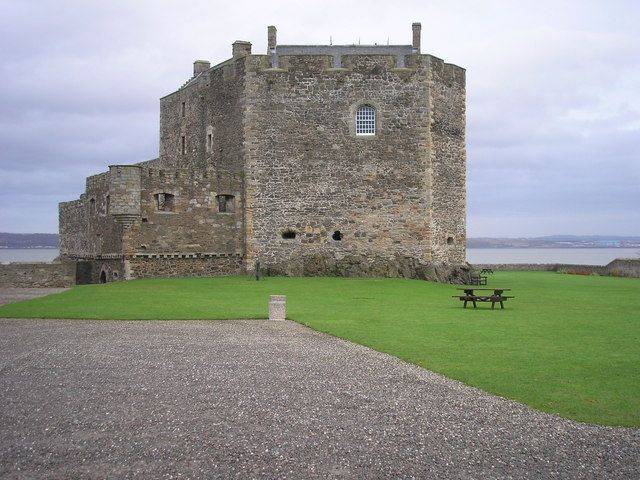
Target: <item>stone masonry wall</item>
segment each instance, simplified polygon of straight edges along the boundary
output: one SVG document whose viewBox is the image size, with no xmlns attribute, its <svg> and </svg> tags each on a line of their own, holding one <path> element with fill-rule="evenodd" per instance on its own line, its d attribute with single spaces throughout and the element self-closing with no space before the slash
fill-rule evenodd
<svg viewBox="0 0 640 480">
<path fill-rule="evenodd" d="M 243 251 L 243 189 L 242 176 L 210 168 L 197 171 L 190 169 L 141 168 L 140 217 L 128 230 L 128 243 L 127 254 L 144 253 L 184 253 L 205 252 L 237 254 Z M 157 207 L 157 194 L 168 194 L 173 196 L 171 208 L 163 211 Z M 220 212 L 217 195 L 233 196 L 225 212 Z"/>
<path fill-rule="evenodd" d="M 216 168 L 238 173 L 242 172 L 244 166 L 243 147 L 244 89 L 244 58 L 229 60 L 202 73 L 190 80 L 185 87 L 161 99 L 160 104 L 160 163 L 165 168 L 175 167 Z M 182 153 L 182 136 L 184 136 L 186 153 Z"/>
<path fill-rule="evenodd" d="M 59 208 L 60 216 L 60 256 L 73 258 L 82 257 L 91 257 L 104 254 L 119 254 L 122 250 L 122 226 L 117 224 L 110 212 L 110 173 L 107 172 L 88 177 L 86 181 L 86 192 L 77 201 L 61 203 Z"/>
<path fill-rule="evenodd" d="M 485 268 L 489 268 L 495 271 L 553 271 L 562 273 L 579 274 L 587 274 L 606 275 L 623 277 L 640 278 L 640 259 L 626 259 L 620 258 L 614 260 L 605 266 L 597 265 L 555 264 L 474 264 L 473 267 L 476 271 Z"/>
<path fill-rule="evenodd" d="M 241 255 L 194 255 L 188 256 L 163 256 L 159 258 L 155 257 L 136 257 L 128 260 L 128 269 L 132 278 L 175 277 L 206 276 L 235 275 L 244 273 Z"/>
<path fill-rule="evenodd" d="M 72 286 L 75 282 L 75 266 L 72 262 L 54 263 L 37 262 L 31 263 L 15 262 L 17 263 L 0 264 L 0 287 L 31 288 L 60 287 L 67 287 Z"/>
<path fill-rule="evenodd" d="M 80 199 L 59 204 L 59 228 L 60 254 L 63 256 L 75 255 L 73 256 L 84 256 L 89 255 L 92 251 L 92 246 L 89 241 L 88 222 L 88 208 L 86 200 L 86 195 L 83 193 Z"/>
<path fill-rule="evenodd" d="M 465 70 L 454 65 L 448 64 L 433 56 L 429 56 L 430 93 L 429 97 L 430 123 L 430 152 L 432 179 L 430 187 L 432 198 L 430 209 L 431 219 L 433 259 L 434 263 L 455 264 L 465 263 L 466 251 L 466 162 L 465 135 Z"/>
<path fill-rule="evenodd" d="M 291 274 L 301 273 L 299 265 L 312 258 L 316 269 L 321 270 L 323 262 L 347 257 L 362 258 L 374 263 L 377 257 L 383 263 L 399 258 L 409 258 L 426 263 L 431 260 L 430 195 L 428 188 L 428 94 L 429 83 L 427 56 L 417 56 L 412 69 L 396 69 L 396 57 L 384 55 L 343 56 L 341 69 L 332 69 L 332 58 L 324 55 L 302 55 L 293 57 L 280 56 L 278 69 L 271 69 L 268 57 L 251 56 L 247 70 L 247 116 L 245 128 L 247 167 L 247 264 L 249 268 L 257 258 L 265 265 L 287 264 Z M 377 131 L 375 136 L 355 136 L 355 111 L 363 103 L 376 107 Z M 296 239 L 282 239 L 284 231 L 295 231 Z M 342 240 L 333 239 L 334 232 L 340 232 Z"/>
<path fill-rule="evenodd" d="M 630 259 L 619 258 L 609 263 L 606 268 L 609 275 L 616 276 L 627 277 L 640 278 L 640 258 L 628 258 Z"/>
</svg>

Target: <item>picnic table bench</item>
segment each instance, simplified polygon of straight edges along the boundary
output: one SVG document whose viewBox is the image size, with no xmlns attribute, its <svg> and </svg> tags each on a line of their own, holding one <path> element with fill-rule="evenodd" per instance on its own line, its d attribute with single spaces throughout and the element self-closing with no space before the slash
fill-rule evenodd
<svg viewBox="0 0 640 480">
<path fill-rule="evenodd" d="M 460 301 L 464 301 L 463 307 L 466 308 L 468 302 L 472 302 L 475 309 L 477 307 L 476 302 L 492 302 L 492 309 L 494 309 L 496 303 L 500 303 L 501 310 L 505 308 L 503 302 L 510 298 L 516 298 L 512 296 L 503 295 L 503 292 L 512 290 L 508 288 L 485 288 L 463 287 L 456 290 L 462 290 L 464 294 L 454 295 L 453 298 L 459 298 Z M 493 294 L 483 295 L 474 294 L 474 291 L 493 291 Z"/>
<path fill-rule="evenodd" d="M 469 284 L 474 285 L 487 285 L 487 276 L 485 276 L 475 273 L 470 273 L 470 279 Z"/>
</svg>

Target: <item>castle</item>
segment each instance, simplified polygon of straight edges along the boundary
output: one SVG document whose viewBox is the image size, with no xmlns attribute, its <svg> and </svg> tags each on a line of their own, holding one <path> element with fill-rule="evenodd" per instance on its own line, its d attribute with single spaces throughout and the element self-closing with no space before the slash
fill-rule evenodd
<svg viewBox="0 0 640 480">
<path fill-rule="evenodd" d="M 463 274 L 465 259 L 465 70 L 420 51 L 421 26 L 414 22 L 412 45 L 277 45 L 275 26 L 268 27 L 268 53 L 252 54 L 250 42 L 235 41 L 230 59 L 212 67 L 208 61 L 194 61 L 192 77 L 178 90 L 160 99 L 160 146 L 158 159 L 131 165 L 111 165 L 109 171 L 86 178 L 86 192 L 77 200 L 59 204 L 61 259 L 75 262 L 77 283 L 93 283 L 142 277 L 227 275 L 253 272 L 258 261 L 264 273 L 294 275 L 354 275 L 397 276 L 455 281 Z"/>
</svg>

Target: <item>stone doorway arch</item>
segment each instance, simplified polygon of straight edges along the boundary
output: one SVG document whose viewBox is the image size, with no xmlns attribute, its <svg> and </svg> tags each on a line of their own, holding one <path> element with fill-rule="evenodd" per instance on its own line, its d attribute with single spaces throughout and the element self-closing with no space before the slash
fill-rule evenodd
<svg viewBox="0 0 640 480">
<path fill-rule="evenodd" d="M 102 270 L 100 274 L 99 281 L 99 283 L 107 283 L 107 278 L 106 271 L 104 270 Z"/>
</svg>

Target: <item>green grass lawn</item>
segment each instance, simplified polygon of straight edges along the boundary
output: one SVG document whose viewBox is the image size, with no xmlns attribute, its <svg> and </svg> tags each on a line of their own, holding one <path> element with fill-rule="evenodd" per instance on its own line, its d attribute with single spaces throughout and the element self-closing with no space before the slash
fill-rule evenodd
<svg viewBox="0 0 640 480">
<path fill-rule="evenodd" d="M 287 294 L 287 317 L 318 330 L 368 346 L 498 395 L 514 399 L 538 409 L 589 423 L 640 427 L 640 279 L 565 275 L 546 272 L 503 272 L 490 277 L 489 286 L 511 287 L 516 298 L 508 301 L 505 310 L 490 310 L 490 304 L 479 304 L 479 309 L 462 308 L 461 302 L 450 296 L 456 293 L 455 286 L 421 281 L 397 279 L 299 278 L 266 278 L 258 282 L 243 277 L 141 280 L 100 285 L 79 286 L 60 294 L 0 307 L 0 317 L 124 319 L 215 319 L 266 318 L 268 294 Z"/>
</svg>

